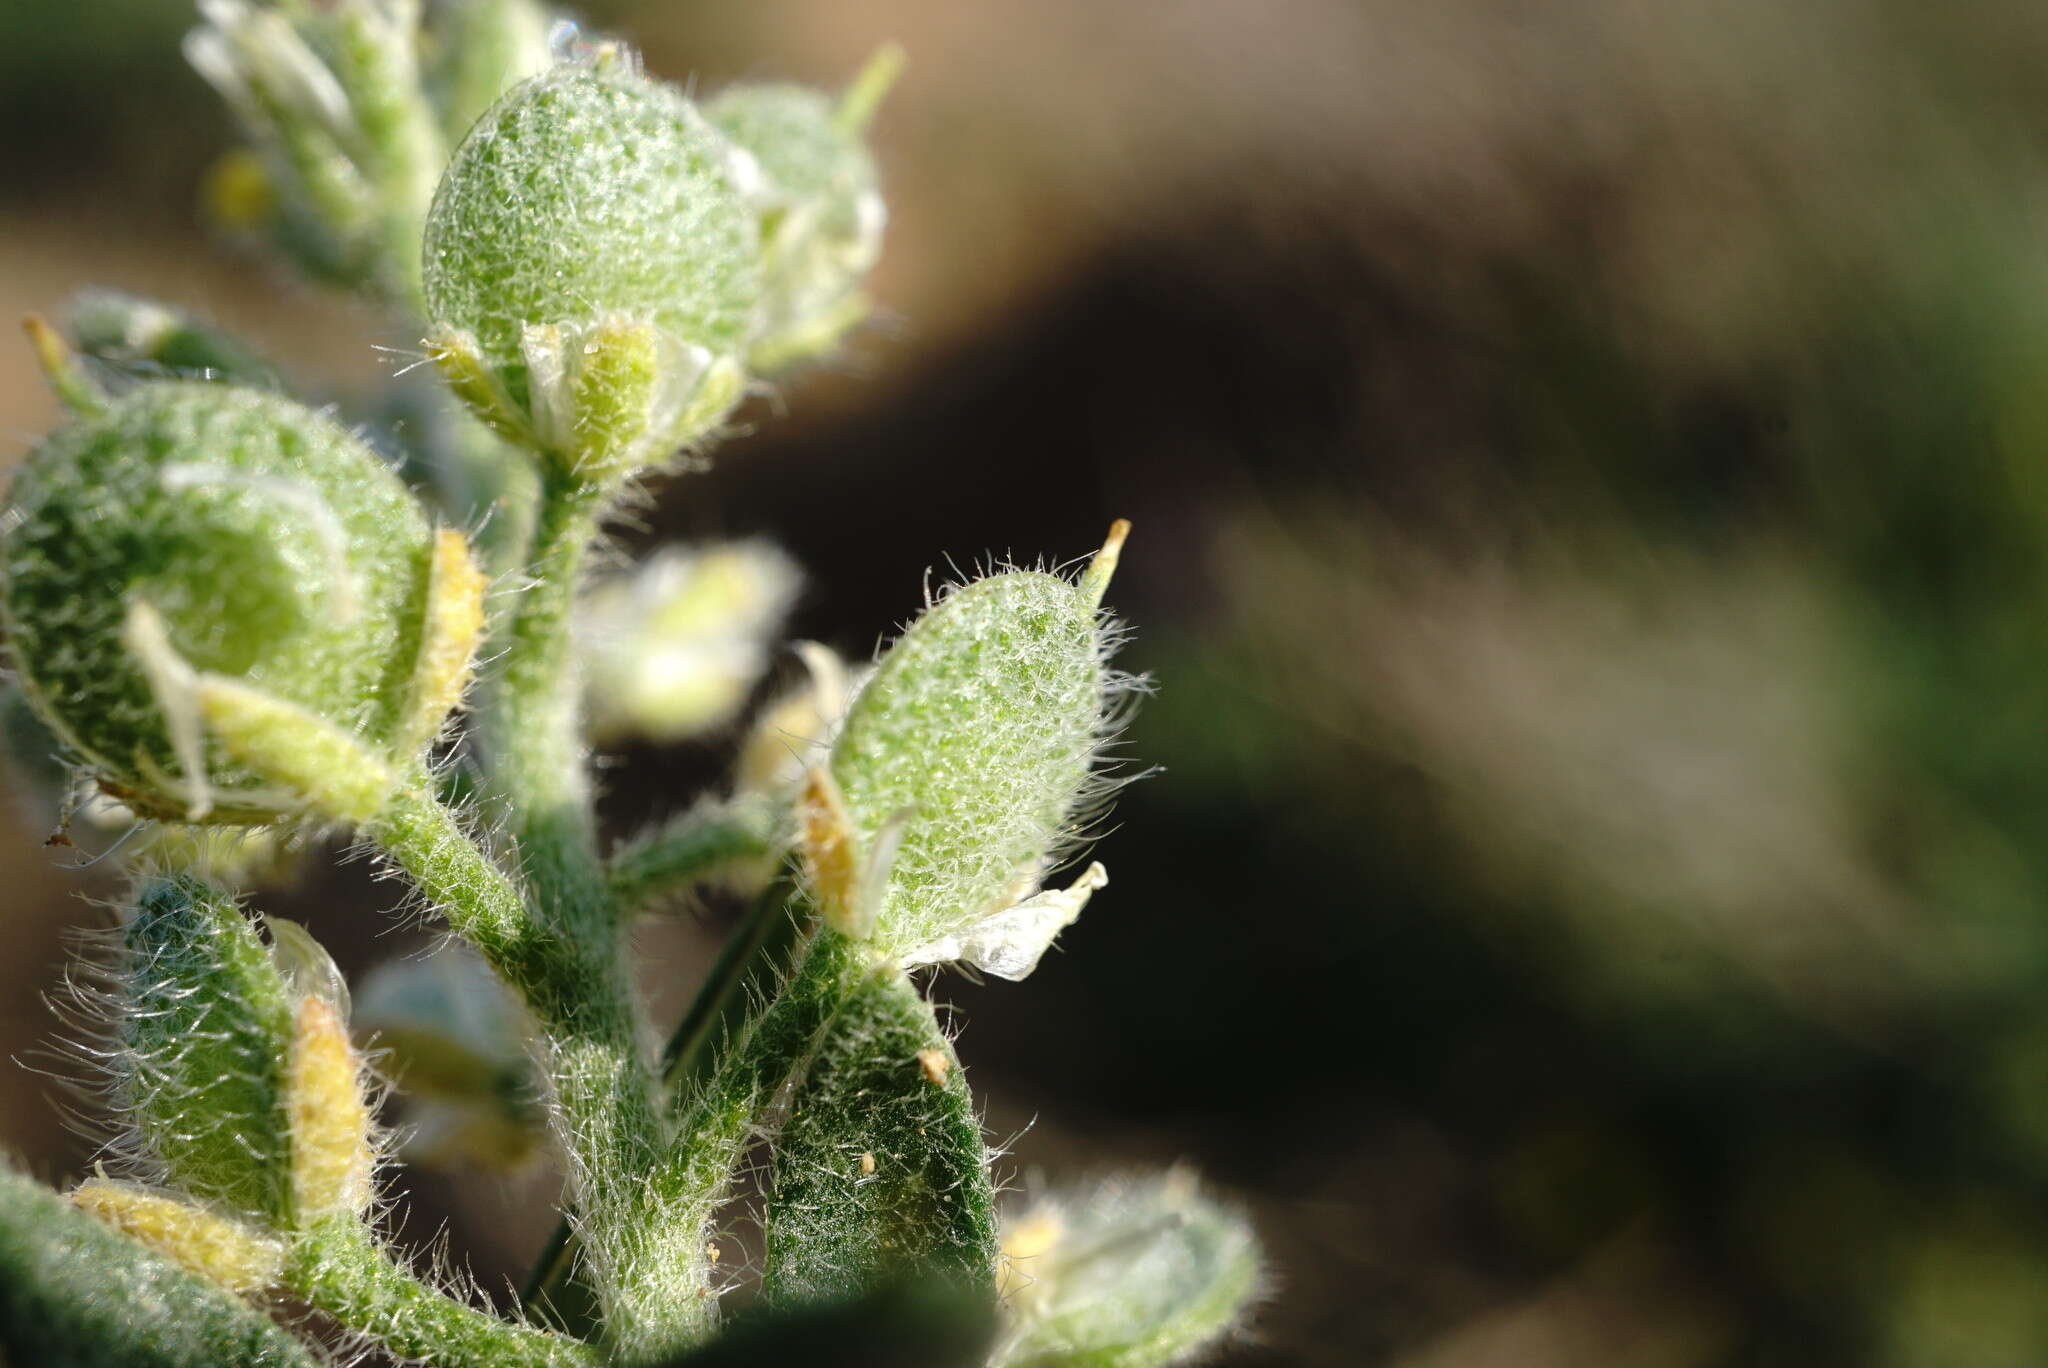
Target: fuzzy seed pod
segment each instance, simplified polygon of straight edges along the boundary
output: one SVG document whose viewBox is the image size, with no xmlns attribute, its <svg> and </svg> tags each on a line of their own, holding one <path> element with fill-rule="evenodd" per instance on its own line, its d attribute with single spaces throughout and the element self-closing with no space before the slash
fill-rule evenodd
<svg viewBox="0 0 2048 1368">
<path fill-rule="evenodd" d="M 426 642 L 429 590 L 450 573 L 417 502 L 382 460 L 332 420 L 274 394 L 193 380 L 147 384 L 52 434 L 28 459 L 7 509 L 0 603 L 22 688 L 74 755 L 110 793 L 143 816 L 256 824 L 296 814 L 305 797 L 233 761 L 201 716 L 200 684 L 213 680 L 254 691 L 389 760 L 439 725 L 421 726 L 421 709 L 448 708 L 445 680 L 434 698 L 417 698 L 420 659 Z"/>
<path fill-rule="evenodd" d="M 603 580 L 585 592 L 576 626 L 580 648 L 586 653 L 585 677 L 592 735 L 607 742 L 636 734 L 658 742 L 673 742 L 726 724 L 740 709 L 769 663 L 769 644 L 797 596 L 802 577 L 788 555 L 766 542 L 740 542 L 696 548 L 665 547 L 632 572 Z"/>
<path fill-rule="evenodd" d="M 763 285 L 761 318 L 750 356 L 757 369 L 774 369 L 827 352 L 869 309 L 860 288 L 879 257 L 887 213 L 878 188 L 876 166 L 861 136 L 865 113 L 816 90 L 792 84 L 748 84 L 727 89 L 705 104 L 705 118 L 751 160 L 754 174 L 745 178 L 760 221 Z M 890 63 L 881 83 L 894 74 L 887 54 L 877 63 Z"/>
<path fill-rule="evenodd" d="M 424 278 L 435 354 L 454 390 L 500 432 L 537 450 L 567 476 L 600 487 L 665 458 L 678 446 L 705 435 L 738 398 L 744 381 L 739 360 L 754 320 L 760 288 L 752 219 L 728 177 L 730 150 L 675 89 L 637 74 L 624 55 L 605 49 L 592 64 L 565 64 L 515 88 L 484 114 L 455 153 L 432 204 L 424 238 Z"/>
<path fill-rule="evenodd" d="M 195 877 L 151 879 L 141 887 L 126 934 L 115 1008 L 122 1054 L 117 1069 L 123 1102 L 150 1156 L 174 1187 L 275 1229 L 291 1214 L 290 1141 L 285 1112 L 285 1067 L 295 1029 L 287 982 L 246 916 L 223 891 Z"/>
<path fill-rule="evenodd" d="M 237 339 L 175 307 L 116 291 L 91 289 L 74 296 L 70 308 L 71 331 L 80 352 L 139 377 L 177 374 L 271 389 L 284 388 L 275 371 L 253 350 Z"/>
<path fill-rule="evenodd" d="M 1201 1193 L 1191 1175 L 1179 1169 L 1157 1178 L 1107 1183 L 1046 1197 L 1004 1223 L 1006 1335 L 992 1362 L 1002 1368 L 1157 1368 L 1186 1361 L 1233 1330 L 1259 1293 L 1262 1277 L 1257 1245 L 1245 1219 Z"/>
<path fill-rule="evenodd" d="M 1033 901 L 1048 868 L 1072 839 L 1095 785 L 1091 772 L 1109 725 L 1105 708 L 1113 687 L 1105 626 L 1090 588 L 1047 573 L 1011 570 L 962 586 L 936 603 L 893 644 L 853 703 L 831 752 L 829 767 L 861 867 L 856 886 L 838 892 L 859 906 L 836 918 L 834 890 L 818 889 L 826 916 L 854 934 L 871 934 L 878 947 L 910 964 L 957 957 L 933 948 L 965 944 L 980 923 Z M 1057 909 L 1039 942 L 1019 957 L 998 946 L 983 968 L 1020 978 L 1077 907 Z M 809 813 L 806 833 L 832 818 Z"/>
</svg>

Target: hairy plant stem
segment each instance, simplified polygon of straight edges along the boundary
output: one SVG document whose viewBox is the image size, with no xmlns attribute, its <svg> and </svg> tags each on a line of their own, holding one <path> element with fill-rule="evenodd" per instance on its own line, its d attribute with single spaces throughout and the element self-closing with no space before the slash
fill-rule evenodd
<svg viewBox="0 0 2048 1368">
<path fill-rule="evenodd" d="M 765 804 L 741 801 L 702 804 L 674 818 L 647 835 L 615 851 L 607 863 L 607 879 L 618 914 L 628 918 L 727 870 L 764 861 L 777 850 L 776 814 Z"/>
<path fill-rule="evenodd" d="M 431 781 L 424 774 L 403 785 L 366 829 L 505 981 L 521 994 L 541 1028 L 542 1066 L 554 1098 L 551 1113 L 569 1168 L 570 1188 L 613 1340 L 637 1348 L 661 1348 L 695 1320 L 697 1308 L 673 1306 L 660 1296 L 674 1223 L 665 1212 L 649 1209 L 645 1180 L 663 1154 L 662 1128 L 654 1105 L 651 1070 L 643 1057 L 617 938 L 565 926 L 524 902 L 518 890 L 432 792 Z"/>
<path fill-rule="evenodd" d="M 866 946 L 827 928 L 820 928 L 799 952 L 798 963 L 778 995 L 752 1019 L 743 1036 L 718 1058 L 708 1077 L 685 1096 L 678 1132 L 648 1183 L 648 1191 L 659 1194 L 666 1208 L 687 1222 L 686 1259 L 677 1262 L 682 1287 L 702 1299 L 707 1308 L 703 1329 L 710 1329 L 716 1263 L 708 1252 L 714 1219 L 745 1149 L 754 1139 L 772 1134 L 781 1123 L 785 1084 L 802 1070 L 829 1025 L 868 977 L 877 972 L 895 973 L 893 966 L 876 964 Z"/>
<path fill-rule="evenodd" d="M 663 1053 L 662 1078 L 672 1097 L 693 1103 L 746 1031 L 750 1020 L 768 1004 L 791 973 L 793 960 L 802 946 L 808 919 L 791 871 L 785 870 L 761 895 L 747 917 L 728 940 Z M 570 1333 L 586 1333 L 595 1323 L 596 1308 L 591 1290 L 574 1276 L 578 1242 L 569 1221 L 561 1222 L 536 1264 L 521 1297 L 523 1306 Z"/>
<path fill-rule="evenodd" d="M 580 720 L 580 684 L 569 630 L 582 570 L 595 534 L 602 501 L 588 486 L 546 479 L 540 494 L 524 585 L 506 627 L 502 650 L 483 682 L 477 715 L 489 785 L 501 824 L 517 844 L 520 862 L 541 916 L 557 929 L 612 940 L 609 894 L 596 848 L 593 807 Z"/>
<path fill-rule="evenodd" d="M 600 1362 L 591 1346 L 529 1326 L 513 1323 L 460 1301 L 420 1281 L 398 1264 L 365 1224 L 350 1213 L 330 1215 L 296 1237 L 286 1261 L 284 1279 L 290 1291 L 343 1326 L 372 1339 L 398 1357 L 421 1359 L 451 1368 L 593 1368 Z"/>
</svg>

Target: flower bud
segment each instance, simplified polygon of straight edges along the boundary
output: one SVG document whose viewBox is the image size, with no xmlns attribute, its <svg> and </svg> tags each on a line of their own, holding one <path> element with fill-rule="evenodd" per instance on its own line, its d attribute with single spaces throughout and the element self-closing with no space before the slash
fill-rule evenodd
<svg viewBox="0 0 2048 1368">
<path fill-rule="evenodd" d="M 836 651 L 815 642 L 798 642 L 793 646 L 805 669 L 803 678 L 765 706 L 746 736 L 734 766 L 734 791 L 737 796 L 784 799 L 801 785 L 808 771 L 836 737 L 852 699 L 873 671 L 870 665 L 852 671 Z"/>
<path fill-rule="evenodd" d="M 200 703 L 209 680 L 259 694 L 353 739 L 372 754 L 407 762 L 423 731 L 419 714 L 448 706 L 446 628 L 427 605 L 462 589 L 467 552 L 437 541 L 408 490 L 373 452 L 334 422 L 277 395 L 186 380 L 148 384 L 53 434 L 29 457 L 7 509 L 1 599 L 19 681 L 38 711 L 104 788 L 143 816 L 256 824 L 295 814 L 305 797 L 236 762 L 209 729 Z"/>
<path fill-rule="evenodd" d="M 1094 870 L 1057 907 L 1033 898 L 1052 863 L 1071 842 L 1099 784 L 1091 774 L 1109 726 L 1107 704 L 1116 683 L 1105 664 L 1110 645 L 1091 587 L 1042 572 L 1009 571 L 962 586 L 938 601 L 895 642 L 852 704 L 831 753 L 830 768 L 862 869 L 849 885 L 867 905 L 834 920 L 855 928 L 870 926 L 877 947 L 908 964 L 935 962 L 959 953 L 992 971 L 1020 978 L 1079 906 L 1070 900 L 1105 880 Z M 1018 926 L 994 928 L 994 940 L 1024 935 L 1033 945 L 984 946 L 984 922 L 1010 912 L 1029 912 Z M 814 808 L 806 818 L 805 845 L 829 845 Z"/>
<path fill-rule="evenodd" d="M 1047 1196 L 1004 1222 L 1006 1332 L 992 1361 L 1001 1368 L 1045 1368 L 1080 1363 L 1116 1368 L 1153 1368 L 1184 1361 L 1231 1330 L 1260 1291 L 1261 1273 L 1257 1247 L 1245 1219 L 1201 1194 L 1190 1174 L 1177 1169 L 1159 1178 L 1099 1183 L 1092 1188 Z"/>
<path fill-rule="evenodd" d="M 219 1215 L 177 1197 L 137 1185 L 98 1177 L 87 1180 L 69 1194 L 73 1203 L 139 1240 L 155 1251 L 226 1290 L 244 1295 L 262 1292 L 276 1283 L 282 1268 L 282 1247 L 278 1242 L 234 1220 Z"/>
<path fill-rule="evenodd" d="M 353 1017 L 356 1032 L 374 1037 L 381 1063 L 407 1101 L 405 1155 L 412 1160 L 440 1166 L 466 1162 L 497 1170 L 513 1170 L 540 1156 L 546 1144 L 545 1116 L 538 1102 L 543 1090 L 526 1049 L 531 1027 L 519 1002 L 472 950 L 449 944 L 421 957 L 400 959 L 378 966 L 361 984 Z"/>
<path fill-rule="evenodd" d="M 705 117 L 751 162 L 751 174 L 742 177 L 760 222 L 763 295 L 760 321 L 749 359 L 757 369 L 771 370 L 822 354 L 869 311 L 861 286 L 879 256 L 887 216 L 873 160 L 861 137 L 867 116 L 900 67 L 901 56 L 894 48 L 880 52 L 846 98 L 836 102 L 821 91 L 790 84 L 753 84 L 730 87 L 705 104 Z"/>
<path fill-rule="evenodd" d="M 770 640 L 787 613 L 801 582 L 794 563 L 774 546 L 756 541 L 691 549 L 671 546 L 658 552 L 635 571 L 597 584 L 587 594 L 576 626 L 586 655 L 592 733 L 603 740 L 634 733 L 658 742 L 674 741 L 721 726 L 735 715 L 768 665 Z"/>
<path fill-rule="evenodd" d="M 124 958 L 117 984 L 115 1016 L 122 1050 L 116 1067 L 121 1097 L 148 1153 L 174 1187 L 275 1228 L 290 1214 L 289 1134 L 285 1122 L 285 1063 L 293 1033 L 293 1010 L 285 979 L 245 915 L 224 891 L 196 877 L 152 878 L 142 886 L 124 934 Z"/>
<path fill-rule="evenodd" d="M 445 151 L 417 64 L 419 0 L 324 0 L 323 4 L 271 7 L 244 0 L 199 0 L 203 23 L 185 40 L 186 59 L 228 104 L 264 158 L 264 179 L 279 198 L 275 237 L 310 275 L 348 285 L 375 285 L 401 304 L 416 305 L 418 229 Z"/>
<path fill-rule="evenodd" d="M 428 214 L 423 273 L 435 355 L 454 390 L 501 433 L 539 452 L 560 472 L 588 486 L 607 486 L 706 434 L 738 398 L 744 382 L 740 362 L 760 293 L 753 224 L 728 178 L 729 149 L 675 89 L 639 75 L 616 49 L 603 49 L 590 64 L 567 63 L 515 88 L 483 115 L 453 156 Z"/>
<path fill-rule="evenodd" d="M 115 291 L 94 289 L 81 292 L 71 303 L 71 329 L 80 352 L 141 377 L 183 372 L 201 378 L 275 389 L 283 388 L 274 370 L 246 345 L 216 328 L 204 324 L 183 311 L 155 301 Z"/>
</svg>

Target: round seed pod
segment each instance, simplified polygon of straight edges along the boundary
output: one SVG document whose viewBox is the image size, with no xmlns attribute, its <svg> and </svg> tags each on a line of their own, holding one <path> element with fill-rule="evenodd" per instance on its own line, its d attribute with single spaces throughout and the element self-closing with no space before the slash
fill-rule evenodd
<svg viewBox="0 0 2048 1368">
<path fill-rule="evenodd" d="M 751 354 L 757 366 L 768 369 L 813 357 L 834 345 L 868 310 L 859 288 L 879 257 L 887 217 L 872 156 L 840 102 L 822 92 L 802 86 L 777 83 L 733 86 L 705 104 L 705 118 L 751 159 L 758 171 L 750 190 L 761 224 L 763 292 L 760 324 Z"/>
<path fill-rule="evenodd" d="M 729 178 L 731 151 L 675 88 L 640 75 L 617 53 L 588 64 L 565 64 L 515 87 L 483 114 L 455 153 L 435 196 L 424 234 L 424 285 L 437 355 L 457 391 L 493 425 L 594 484 L 665 457 L 671 449 L 708 431 L 741 393 L 738 359 L 752 329 L 760 291 L 755 224 Z"/>
<path fill-rule="evenodd" d="M 238 680 L 349 733 L 380 753 L 407 727 L 435 540 L 410 492 L 377 455 L 335 422 L 275 394 L 198 381 L 147 384 L 51 435 L 33 452 L 14 486 L 0 558 L 0 603 L 20 684 L 37 711 L 106 791 L 145 816 L 258 825 L 297 813 L 300 801 L 233 763 L 199 719 L 192 686 L 202 674 Z"/>
</svg>

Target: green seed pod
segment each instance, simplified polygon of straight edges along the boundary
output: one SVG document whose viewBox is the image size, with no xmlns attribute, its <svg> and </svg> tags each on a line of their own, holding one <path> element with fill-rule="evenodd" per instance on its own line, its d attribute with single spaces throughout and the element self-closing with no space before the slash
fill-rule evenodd
<svg viewBox="0 0 2048 1368">
<path fill-rule="evenodd" d="M 591 64 L 566 64 L 514 88 L 480 119 L 456 152 L 434 199 L 424 238 L 424 279 L 436 357 L 456 392 L 501 433 L 542 453 L 558 470 L 599 487 L 663 459 L 676 447 L 706 434 L 738 398 L 744 381 L 739 359 L 752 326 L 760 290 L 753 223 L 728 177 L 730 150 L 675 89 L 637 74 L 624 56 L 608 48 Z"/>
<path fill-rule="evenodd" d="M 1257 1246 L 1245 1219 L 1201 1194 L 1191 1176 L 1177 1170 L 1159 1178 L 1098 1184 L 1089 1189 L 1049 1196 L 1004 1223 L 1006 1334 L 992 1362 L 1003 1368 L 1157 1368 L 1184 1361 L 1234 1328 L 1260 1290 L 1261 1276 Z"/>
<path fill-rule="evenodd" d="M 285 1224 L 291 1213 L 290 1135 L 286 1120 L 285 1072 L 294 1032 L 293 1009 L 286 981 L 247 917 L 226 892 L 196 877 L 150 879 L 140 888 L 126 932 L 114 1006 L 121 1050 L 116 1067 L 120 1093 L 142 1142 L 170 1185 L 274 1228 Z"/>
<path fill-rule="evenodd" d="M 232 762 L 200 716 L 200 681 L 233 680 L 353 736 L 374 753 L 421 741 L 414 693 L 427 691 L 421 668 L 429 590 L 448 558 L 407 489 L 375 454 L 333 421 L 276 395 L 194 380 L 147 384 L 51 435 L 30 457 L 14 488 L 7 521 L 0 600 L 21 684 L 38 711 L 107 791 L 144 816 L 257 824 L 295 813 L 303 797 Z"/>
<path fill-rule="evenodd" d="M 879 257 L 887 214 L 878 186 L 875 164 L 861 136 L 867 114 L 895 73 L 901 58 L 891 49 L 879 55 L 845 100 L 835 101 L 823 92 L 791 84 L 738 85 L 706 103 L 704 116 L 752 161 L 751 174 L 743 176 L 760 221 L 763 286 L 761 317 L 749 358 L 757 369 L 771 370 L 824 353 L 869 312 L 861 285 Z"/>
<path fill-rule="evenodd" d="M 1108 643 L 1093 587 L 1041 572 L 1010 571 L 967 584 L 938 601 L 891 647 L 851 706 L 828 763 L 844 814 L 834 815 L 815 781 L 807 791 L 803 845 L 812 862 L 814 887 L 828 921 L 910 964 L 965 957 L 1005 977 L 1022 977 L 1078 907 L 1048 901 L 1082 896 L 1105 878 L 1092 870 L 1075 894 L 1034 896 L 1054 859 L 1070 844 L 1096 784 L 1091 773 L 1107 728 L 1106 706 L 1115 682 L 1106 665 Z M 994 944 L 966 954 L 989 918 L 1029 908 L 1035 912 L 1008 938 L 1037 944 Z M 831 831 L 843 825 L 846 841 L 835 851 Z"/>
</svg>

